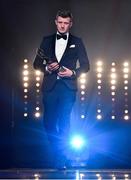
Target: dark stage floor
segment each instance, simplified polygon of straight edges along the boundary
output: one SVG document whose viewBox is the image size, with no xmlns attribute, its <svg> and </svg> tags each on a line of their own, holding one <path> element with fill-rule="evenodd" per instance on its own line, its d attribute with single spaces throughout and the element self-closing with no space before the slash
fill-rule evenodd
<svg viewBox="0 0 131 180">
<path fill-rule="evenodd" d="M 51 179 L 57 179 L 61 180 L 65 179 L 72 180 L 88 180 L 92 179 L 101 180 L 123 180 L 130 180 L 131 178 L 131 169 L 113 169 L 107 170 L 109 169 L 103 170 L 97 170 L 79 169 L 71 169 L 65 170 L 47 169 L 11 169 L 7 170 L 0 170 L 0 179 L 36 179 L 34 180 L 42 179 L 46 180 Z"/>
</svg>

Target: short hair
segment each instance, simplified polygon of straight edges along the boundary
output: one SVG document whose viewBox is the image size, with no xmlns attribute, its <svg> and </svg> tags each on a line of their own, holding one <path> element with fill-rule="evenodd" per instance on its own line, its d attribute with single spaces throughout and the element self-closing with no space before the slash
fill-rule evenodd
<svg viewBox="0 0 131 180">
<path fill-rule="evenodd" d="M 68 10 L 59 10 L 56 15 L 56 20 L 58 17 L 59 16 L 60 16 L 64 18 L 65 18 L 69 17 L 72 21 L 73 20 L 73 16 L 71 12 Z"/>
</svg>

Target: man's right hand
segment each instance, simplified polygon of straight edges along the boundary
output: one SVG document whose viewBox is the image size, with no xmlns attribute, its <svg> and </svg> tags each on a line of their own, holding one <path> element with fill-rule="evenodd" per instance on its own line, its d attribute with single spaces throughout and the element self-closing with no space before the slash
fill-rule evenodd
<svg viewBox="0 0 131 180">
<path fill-rule="evenodd" d="M 50 72 L 55 71 L 59 69 L 59 64 L 57 62 L 53 62 L 53 63 L 47 65 L 47 68 Z"/>
</svg>

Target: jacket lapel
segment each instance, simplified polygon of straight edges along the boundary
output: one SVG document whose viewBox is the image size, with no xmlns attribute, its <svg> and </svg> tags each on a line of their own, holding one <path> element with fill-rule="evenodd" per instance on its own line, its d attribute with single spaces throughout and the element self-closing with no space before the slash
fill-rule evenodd
<svg viewBox="0 0 131 180">
<path fill-rule="evenodd" d="M 56 34 L 53 34 L 52 36 L 51 43 L 51 47 L 52 45 L 51 50 L 52 50 L 51 53 L 51 58 L 58 60 L 57 59 L 55 53 L 55 44 L 56 38 Z"/>
</svg>

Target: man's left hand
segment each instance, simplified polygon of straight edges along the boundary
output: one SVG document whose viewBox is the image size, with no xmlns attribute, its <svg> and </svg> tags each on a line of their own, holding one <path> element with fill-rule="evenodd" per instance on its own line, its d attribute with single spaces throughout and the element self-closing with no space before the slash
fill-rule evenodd
<svg viewBox="0 0 131 180">
<path fill-rule="evenodd" d="M 64 71 L 60 71 L 58 74 L 58 76 L 63 77 L 71 77 L 73 74 L 72 70 L 69 69 L 65 67 L 63 67 L 64 69 Z"/>
</svg>

